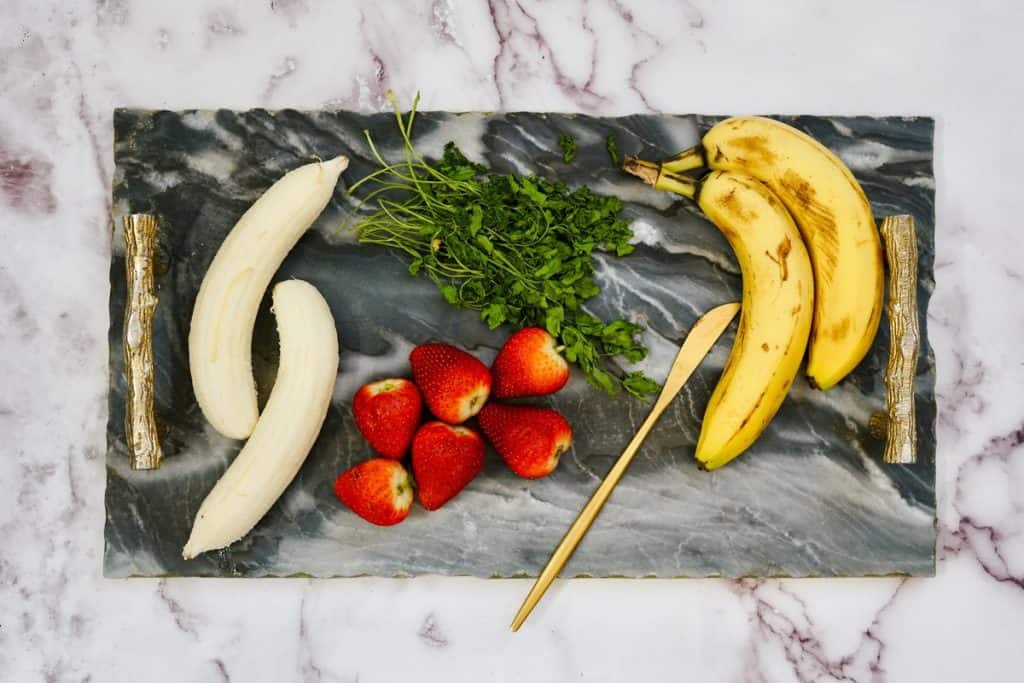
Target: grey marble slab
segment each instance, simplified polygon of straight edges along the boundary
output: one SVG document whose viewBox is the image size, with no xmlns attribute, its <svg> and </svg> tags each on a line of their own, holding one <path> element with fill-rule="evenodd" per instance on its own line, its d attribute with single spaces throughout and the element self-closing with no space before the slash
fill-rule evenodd
<svg viewBox="0 0 1024 683">
<path fill-rule="evenodd" d="M 404 259 L 383 249 L 360 246 L 337 228 L 352 205 L 343 188 L 275 277 L 308 279 L 324 293 L 337 320 L 342 346 L 340 375 L 325 427 L 303 469 L 276 506 L 244 541 L 186 563 L 179 555 L 201 500 L 241 447 L 209 429 L 194 401 L 187 368 L 187 333 L 194 296 L 218 245 L 244 210 L 280 175 L 317 155 L 348 154 L 353 162 L 343 178 L 350 183 L 372 169 L 361 131 L 370 129 L 386 154 L 398 152 L 392 116 L 339 112 L 118 110 L 115 114 L 114 226 L 127 211 L 155 211 L 161 218 L 155 328 L 156 403 L 166 461 L 158 472 L 130 471 L 123 436 L 123 366 L 121 335 L 125 289 L 122 238 L 115 226 L 110 305 L 110 376 L 104 569 L 105 576 L 328 576 L 451 574 L 490 577 L 534 575 L 643 418 L 647 407 L 630 397 L 606 398 L 575 375 L 565 390 L 545 401 L 565 413 L 575 429 L 575 445 L 554 474 L 538 482 L 518 479 L 490 452 L 484 472 L 457 498 L 433 514 L 416 507 L 404 524 L 384 529 L 367 524 L 336 502 L 330 487 L 337 473 L 371 455 L 351 420 L 350 399 L 358 386 L 375 377 L 407 373 L 408 351 L 429 339 L 456 343 L 489 362 L 509 330 L 489 330 L 473 313 L 448 307 L 429 281 L 408 276 Z M 799 378 L 775 420 L 749 452 L 718 472 L 700 472 L 691 458 L 703 409 L 727 355 L 732 333 L 721 341 L 667 412 L 566 569 L 568 576 L 927 575 L 934 574 L 935 450 L 934 356 L 928 343 L 926 309 L 933 289 L 934 224 L 933 121 L 926 118 L 783 117 L 839 152 L 863 184 L 877 215 L 912 213 L 918 222 L 921 324 L 925 340 L 917 380 L 919 464 L 912 466 L 884 466 L 881 443 L 867 433 L 868 416 L 884 406 L 883 372 L 889 340 L 885 321 L 872 352 L 850 378 L 828 393 L 816 392 Z M 640 246 L 629 258 L 598 257 L 602 293 L 591 309 L 601 316 L 627 315 L 645 325 L 650 357 L 639 367 L 663 379 L 685 330 L 711 306 L 740 297 L 740 273 L 724 239 L 687 204 L 645 187 L 611 167 L 603 143 L 608 132 L 616 133 L 621 151 L 654 158 L 692 145 L 716 117 L 649 115 L 609 118 L 537 113 L 463 114 L 426 113 L 417 117 L 417 146 L 435 155 L 449 138 L 495 170 L 536 173 L 623 197 Z M 272 385 L 276 339 L 266 302 L 254 336 L 254 367 L 263 397 Z M 580 154 L 572 164 L 563 164 L 554 141 L 565 131 L 577 136 Z"/>
</svg>

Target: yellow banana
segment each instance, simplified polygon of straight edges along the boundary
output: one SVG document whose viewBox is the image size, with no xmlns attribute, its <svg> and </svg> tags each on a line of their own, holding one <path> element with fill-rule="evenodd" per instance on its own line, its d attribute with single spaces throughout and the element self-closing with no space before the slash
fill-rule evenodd
<svg viewBox="0 0 1024 683">
<path fill-rule="evenodd" d="M 810 381 L 819 388 L 828 390 L 854 369 L 867 353 L 876 335 L 882 311 L 883 269 L 881 245 L 869 202 L 856 179 L 837 156 L 811 137 L 784 123 L 762 117 L 740 117 L 724 120 L 710 129 L 699 145 L 662 162 L 664 170 L 675 174 L 702 167 L 739 172 L 761 180 L 775 192 L 792 215 L 803 236 L 813 264 L 816 294 L 807 371 Z"/>
<path fill-rule="evenodd" d="M 706 409 L 695 457 L 707 469 L 717 469 L 739 455 L 757 439 L 780 407 L 799 369 L 808 341 L 813 316 L 814 282 L 810 259 L 796 226 L 780 200 L 761 181 L 735 172 L 714 171 L 700 181 L 658 170 L 657 165 L 627 157 L 623 168 L 656 187 L 694 199 L 710 221 L 716 225 L 732 246 L 742 271 L 743 287 L 741 316 L 734 344 L 722 374 Z"/>
</svg>

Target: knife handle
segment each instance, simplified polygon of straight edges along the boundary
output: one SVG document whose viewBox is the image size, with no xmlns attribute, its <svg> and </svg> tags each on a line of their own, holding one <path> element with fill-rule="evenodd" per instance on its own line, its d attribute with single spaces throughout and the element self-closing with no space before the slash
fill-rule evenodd
<svg viewBox="0 0 1024 683">
<path fill-rule="evenodd" d="M 511 631 L 517 631 L 569 559 L 589 529 L 642 444 L 669 402 L 659 401 L 624 450 L 574 522 L 570 527 L 535 582 L 511 624 Z"/>
</svg>

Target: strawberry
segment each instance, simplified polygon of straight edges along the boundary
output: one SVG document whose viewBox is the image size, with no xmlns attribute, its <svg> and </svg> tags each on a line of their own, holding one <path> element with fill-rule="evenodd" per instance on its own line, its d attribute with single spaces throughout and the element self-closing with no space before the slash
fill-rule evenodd
<svg viewBox="0 0 1024 683">
<path fill-rule="evenodd" d="M 478 418 L 481 429 L 503 459 L 516 475 L 526 478 L 538 478 L 548 475 L 556 468 L 560 455 L 571 447 L 572 429 L 562 415 L 550 408 L 489 402 L 480 412 Z"/>
<path fill-rule="evenodd" d="M 375 451 L 386 458 L 401 459 L 406 452 L 419 424 L 422 412 L 422 399 L 416 386 L 408 379 L 385 379 L 365 385 L 358 390 L 353 400 L 353 413 L 357 427 Z"/>
<path fill-rule="evenodd" d="M 414 497 L 412 481 L 407 471 L 400 462 L 385 458 L 376 458 L 358 464 L 341 474 L 334 483 L 334 491 L 340 501 L 365 520 L 381 526 L 389 526 L 399 523 L 407 517 Z"/>
<path fill-rule="evenodd" d="M 453 426 L 437 421 L 424 424 L 415 435 L 412 445 L 412 468 L 417 483 L 419 502 L 428 510 L 436 510 L 457 494 L 480 473 L 483 467 L 486 447 L 482 437 L 475 430 L 462 426 Z"/>
<path fill-rule="evenodd" d="M 447 344 L 426 344 L 415 347 L 409 355 L 414 379 L 419 388 L 430 411 L 441 421 L 451 424 L 460 424 L 479 412 L 490 394 L 491 378 L 487 367 L 472 355 Z"/>
<path fill-rule="evenodd" d="M 491 369 L 494 384 L 492 393 L 494 398 L 510 398 L 551 394 L 561 389 L 569 378 L 569 365 L 556 349 L 556 340 L 545 330 L 538 327 L 526 327 L 516 332 L 507 340 L 495 359 Z"/>
</svg>

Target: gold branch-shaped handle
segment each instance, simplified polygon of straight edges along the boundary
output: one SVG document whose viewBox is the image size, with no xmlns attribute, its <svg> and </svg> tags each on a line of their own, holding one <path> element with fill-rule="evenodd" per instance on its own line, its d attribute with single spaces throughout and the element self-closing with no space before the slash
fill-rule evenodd
<svg viewBox="0 0 1024 683">
<path fill-rule="evenodd" d="M 154 386 L 154 369 L 152 345 L 152 323 L 157 301 L 154 289 L 154 252 L 158 223 L 155 216 L 147 214 L 133 214 L 125 217 L 123 221 L 126 249 L 125 259 L 127 286 L 123 339 L 126 381 L 125 434 L 132 469 L 155 469 L 160 466 L 162 455 L 153 408 Z"/>
<path fill-rule="evenodd" d="M 917 299 L 917 263 L 918 257 L 914 219 L 908 215 L 884 217 L 880 230 L 884 241 L 889 270 L 889 298 L 887 312 L 890 325 L 890 352 L 884 380 L 887 390 L 887 416 L 886 420 L 884 462 L 894 464 L 911 464 L 916 462 L 916 419 L 914 386 L 920 342 Z"/>
</svg>

